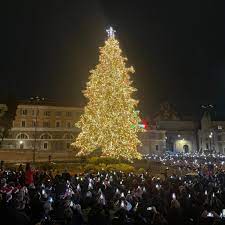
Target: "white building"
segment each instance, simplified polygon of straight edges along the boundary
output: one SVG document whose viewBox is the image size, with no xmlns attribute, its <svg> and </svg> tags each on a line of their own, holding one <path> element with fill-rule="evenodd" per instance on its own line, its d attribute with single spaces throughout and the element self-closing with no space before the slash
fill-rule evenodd
<svg viewBox="0 0 225 225">
<path fill-rule="evenodd" d="M 163 130 L 165 130 L 166 140 L 166 150 L 168 151 L 172 151 L 182 153 L 189 153 L 194 152 L 198 150 L 197 143 L 197 132 L 198 124 L 193 121 L 189 121 L 176 120 L 172 121 L 157 121 L 157 128 Z"/>
<path fill-rule="evenodd" d="M 199 151 L 202 152 L 204 151 L 222 153 L 220 154 L 225 154 L 225 121 L 222 121 L 212 120 L 211 116 L 209 111 L 206 111 L 203 116 L 201 120 L 201 126 L 198 132 L 199 147 Z"/>
<path fill-rule="evenodd" d="M 153 153 L 157 154 L 162 153 L 166 151 L 166 131 L 164 130 L 153 129 L 149 129 L 145 132 L 140 134 L 140 137 L 142 144 L 143 145 L 139 147 L 139 151 L 143 154 L 148 154 Z"/>
</svg>

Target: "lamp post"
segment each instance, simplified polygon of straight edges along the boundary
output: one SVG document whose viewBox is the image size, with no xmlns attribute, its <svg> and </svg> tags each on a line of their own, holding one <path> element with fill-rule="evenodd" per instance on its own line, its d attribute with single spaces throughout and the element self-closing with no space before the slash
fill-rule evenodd
<svg viewBox="0 0 225 225">
<path fill-rule="evenodd" d="M 20 145 L 20 149 L 23 149 L 23 141 L 21 139 L 19 143 Z"/>
<path fill-rule="evenodd" d="M 213 133 L 211 131 L 209 135 L 210 147 L 210 152 L 211 154 L 213 150 L 212 147 L 212 143 Z"/>
<path fill-rule="evenodd" d="M 36 139 L 37 125 L 38 109 L 38 103 L 39 105 L 40 101 L 44 101 L 46 99 L 42 98 L 41 98 L 38 96 L 34 97 L 31 97 L 30 100 L 32 103 L 33 104 L 37 105 L 36 106 L 35 118 L 34 135 L 34 140 L 33 155 L 33 163 L 35 163 L 36 155 L 36 141 L 37 137 Z"/>
</svg>

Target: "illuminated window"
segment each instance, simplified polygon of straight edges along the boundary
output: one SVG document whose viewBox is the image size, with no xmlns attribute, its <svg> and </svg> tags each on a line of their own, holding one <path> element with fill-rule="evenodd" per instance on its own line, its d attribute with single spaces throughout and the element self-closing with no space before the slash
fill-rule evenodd
<svg viewBox="0 0 225 225">
<path fill-rule="evenodd" d="M 220 125 L 218 125 L 218 130 L 222 130 L 222 126 Z"/>
</svg>

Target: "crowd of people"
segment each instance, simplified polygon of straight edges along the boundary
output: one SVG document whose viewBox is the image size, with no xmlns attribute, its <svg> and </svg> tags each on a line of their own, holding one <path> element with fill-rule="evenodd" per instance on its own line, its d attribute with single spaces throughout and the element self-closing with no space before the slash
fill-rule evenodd
<svg viewBox="0 0 225 225">
<path fill-rule="evenodd" d="M 213 167 L 207 167 L 212 173 L 203 173 L 199 170 L 198 176 L 179 176 L 175 174 L 171 176 L 165 176 L 163 179 L 153 175 L 151 171 L 147 171 L 144 173 L 125 173 L 121 171 L 100 171 L 95 173 L 77 174 L 71 174 L 66 171 L 60 174 L 58 173 L 53 175 L 52 171 L 35 170 L 31 168 L 30 164 L 27 164 L 25 169 L 21 164 L 17 170 L 12 170 L 2 169 L 0 173 L 0 224 L 5 225 L 34 225 L 38 224 L 61 225 L 134 225 L 182 225 L 221 224 L 225 224 L 225 173 L 221 170 L 213 171 Z"/>
<path fill-rule="evenodd" d="M 171 154 L 171 153 L 172 152 L 158 155 L 157 154 L 145 155 L 145 159 L 152 161 L 156 161 L 161 163 L 164 165 L 177 168 L 182 172 L 185 169 L 193 172 L 194 171 L 199 171 L 203 174 L 210 173 L 218 171 L 225 170 L 225 155 L 219 154 L 213 154 L 215 153 L 210 154 L 198 153 L 198 152 L 190 154 L 190 153 L 183 154 L 175 153 Z"/>
</svg>

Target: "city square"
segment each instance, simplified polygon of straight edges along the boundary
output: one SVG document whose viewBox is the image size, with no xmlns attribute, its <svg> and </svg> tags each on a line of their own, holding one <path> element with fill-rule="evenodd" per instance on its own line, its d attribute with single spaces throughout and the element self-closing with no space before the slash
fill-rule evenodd
<svg viewBox="0 0 225 225">
<path fill-rule="evenodd" d="M 224 9 L 223 5 L 212 1 L 202 4 L 198 1 L 185 3 L 181 1 L 161 2 L 148 1 L 132 2 L 76 1 L 50 1 L 44 4 L 26 1 L 22 3 L 8 6 L 3 17 L 8 19 L 6 34 L 8 45 L 3 46 L 3 53 L 7 70 L 1 77 L 0 122 L 0 224 L 7 225 L 143 225 L 192 225 L 225 224 L 225 143 L 224 66 L 225 54 Z"/>
</svg>

